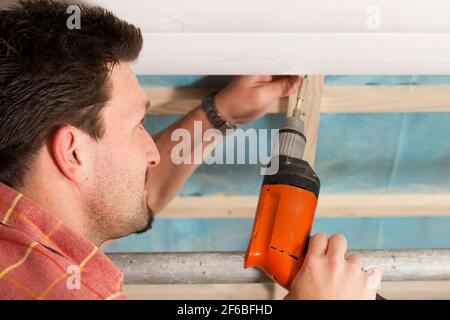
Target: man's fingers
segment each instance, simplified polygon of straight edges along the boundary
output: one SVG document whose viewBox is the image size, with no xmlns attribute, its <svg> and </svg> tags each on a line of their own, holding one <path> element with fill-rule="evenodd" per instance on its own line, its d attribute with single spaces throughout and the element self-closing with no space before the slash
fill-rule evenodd
<svg viewBox="0 0 450 320">
<path fill-rule="evenodd" d="M 251 76 L 251 80 L 256 83 L 261 82 L 269 82 L 273 80 L 273 76 L 271 75 L 258 75 L 256 76 Z"/>
<path fill-rule="evenodd" d="M 277 98 L 284 97 L 294 93 L 298 90 L 301 84 L 302 80 L 300 77 L 296 76 L 287 76 L 285 77 L 281 77 L 267 84 L 268 87 L 274 99 Z"/>
<path fill-rule="evenodd" d="M 323 233 L 318 233 L 310 238 L 308 248 L 307 255 L 325 255 L 326 251 L 327 251 L 328 241 L 328 237 Z"/>
<path fill-rule="evenodd" d="M 339 234 L 334 234 L 329 240 L 326 255 L 329 256 L 338 256 L 344 258 L 345 258 L 347 250 L 347 241 L 343 235 Z"/>
<path fill-rule="evenodd" d="M 271 75 L 243 75 L 241 76 L 235 76 L 234 80 L 239 82 L 247 87 L 255 87 L 269 83 L 275 78 Z"/>
</svg>

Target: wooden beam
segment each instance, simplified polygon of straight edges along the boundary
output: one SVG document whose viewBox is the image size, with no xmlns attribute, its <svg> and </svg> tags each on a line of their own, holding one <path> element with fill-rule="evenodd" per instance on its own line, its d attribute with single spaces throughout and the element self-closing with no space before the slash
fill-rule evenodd
<svg viewBox="0 0 450 320">
<path fill-rule="evenodd" d="M 281 33 L 285 32 L 298 33 L 304 32 L 319 33 L 368 33 L 376 31 L 387 33 L 438 33 L 450 32 L 450 21 L 448 17 L 450 6 L 447 0 L 434 0 L 428 5 L 424 5 L 422 0 L 398 0 L 394 1 L 378 0 L 348 0 L 344 1 L 328 0 L 317 0 L 313 1 L 303 0 L 280 0 L 276 1 L 268 0 L 248 0 L 244 1 L 234 0 L 215 2 L 213 6 L 205 6 L 204 0 L 180 0 L 162 1 L 122 0 L 87 0 L 87 2 L 103 6 L 111 10 L 122 18 L 141 27 L 144 32 L 157 33 L 183 32 L 188 33 L 237 33 L 246 32 L 255 33 L 272 32 Z M 371 18 L 377 18 L 377 13 L 381 19 L 380 25 L 370 25 Z"/>
<path fill-rule="evenodd" d="M 135 72 L 139 74 L 182 75 L 202 74 L 221 75 L 252 74 L 362 74 L 385 75 L 410 74 L 437 75 L 450 74 L 450 33 L 425 34 L 421 33 L 370 33 L 246 33 L 145 33 L 144 38 L 144 47 L 138 62 L 133 67 Z"/>
<path fill-rule="evenodd" d="M 450 85 L 395 85 L 393 86 L 326 86 L 324 92 L 322 102 L 322 112 L 450 112 Z"/>
<path fill-rule="evenodd" d="M 313 168 L 315 165 L 316 153 L 321 107 L 321 102 L 324 85 L 324 76 L 310 75 L 308 80 L 309 82 L 307 90 L 305 94 L 305 100 L 303 104 L 301 117 L 305 124 L 305 135 L 307 139 L 304 154 L 304 158 Z M 287 114 L 291 115 L 296 103 L 297 94 L 294 94 L 289 97 L 288 103 L 289 107 Z"/>
<path fill-rule="evenodd" d="M 111 10 L 124 19 L 141 27 L 144 33 L 144 47 L 135 69 L 140 74 L 343 74 L 450 74 L 450 22 L 448 15 L 450 4 L 444 0 L 436 0 L 425 7 L 421 1 L 351 0 L 347 1 L 325 0 L 311 1 L 271 0 L 224 1 L 207 7 L 202 0 L 143 1 L 138 0 L 89 0 L 90 3 L 101 5 Z"/>
<path fill-rule="evenodd" d="M 446 216 L 450 215 L 450 193 L 436 194 L 339 194 L 329 195 L 325 194 L 320 196 L 317 211 L 317 217 L 351 217 L 398 216 Z M 258 199 L 257 196 L 203 196 L 201 197 L 176 197 L 161 213 L 161 217 L 172 218 L 188 217 L 193 218 L 248 218 L 254 216 Z"/>
<path fill-rule="evenodd" d="M 383 86 L 331 86 L 324 86 L 320 110 L 325 113 L 352 112 L 450 112 L 450 85 L 405 85 Z M 151 100 L 152 106 L 150 110 L 150 114 L 185 114 L 200 104 L 203 97 L 217 89 L 213 88 L 206 89 L 192 88 L 179 88 L 145 87 L 145 91 Z M 289 101 L 286 97 L 272 104 L 270 113 L 285 113 L 288 109 Z"/>
<path fill-rule="evenodd" d="M 209 300 L 213 299 L 228 300 L 268 300 L 272 298 L 271 292 L 273 285 L 270 283 L 252 283 L 250 284 L 182 284 L 178 285 L 174 284 L 130 285 L 125 285 L 124 288 L 125 293 L 130 300 Z"/>
<path fill-rule="evenodd" d="M 272 284 L 267 283 L 263 284 L 217 284 L 201 285 L 197 284 L 181 285 L 125 285 L 124 290 L 127 296 L 131 300 L 142 300 L 147 299 L 156 300 L 165 299 L 186 300 L 184 299 L 221 300 L 264 300 L 273 299 L 272 291 Z M 444 300 L 450 298 L 450 281 L 383 281 L 379 292 L 382 296 L 388 299 L 435 299 Z"/>
<path fill-rule="evenodd" d="M 201 104 L 202 99 L 211 92 L 218 90 L 217 88 L 180 88 L 158 87 L 146 87 L 144 89 L 151 102 L 150 114 L 161 115 L 183 115 Z M 270 109 L 273 112 L 286 112 L 288 105 L 288 99 L 284 98 L 274 102 Z"/>
</svg>

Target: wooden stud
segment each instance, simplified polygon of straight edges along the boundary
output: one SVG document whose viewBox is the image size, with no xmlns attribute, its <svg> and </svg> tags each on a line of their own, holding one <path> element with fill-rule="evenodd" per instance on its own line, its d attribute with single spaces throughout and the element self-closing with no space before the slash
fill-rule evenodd
<svg viewBox="0 0 450 320">
<path fill-rule="evenodd" d="M 318 217 L 360 217 L 364 216 L 368 217 L 381 216 L 446 216 L 450 215 L 450 193 L 434 194 L 428 194 L 419 193 L 415 194 L 323 194 L 319 199 L 317 214 Z M 246 218 L 254 216 L 258 199 L 257 196 L 215 196 L 189 197 L 176 197 L 161 213 L 161 217 L 172 218 L 186 217 L 197 218 Z"/>
<path fill-rule="evenodd" d="M 324 83 L 324 76 L 319 76 L 311 75 L 309 78 L 309 83 L 302 109 L 302 118 L 305 124 L 305 135 L 307 139 L 304 155 L 304 159 L 313 167 L 315 166 L 316 151 L 321 109 L 321 102 Z M 286 114 L 291 115 L 296 103 L 297 94 L 289 96 L 289 108 Z"/>
<path fill-rule="evenodd" d="M 338 86 L 330 85 L 324 86 L 320 111 L 326 113 L 359 112 L 450 112 L 450 85 L 405 85 L 383 86 Z M 150 113 L 157 115 L 169 114 L 176 115 L 185 114 L 200 104 L 203 97 L 217 89 L 211 88 L 204 89 L 194 88 L 170 88 L 148 87 L 144 89 L 151 101 Z M 270 109 L 270 113 L 287 113 L 289 102 L 288 98 L 283 98 L 273 104 Z"/>
</svg>

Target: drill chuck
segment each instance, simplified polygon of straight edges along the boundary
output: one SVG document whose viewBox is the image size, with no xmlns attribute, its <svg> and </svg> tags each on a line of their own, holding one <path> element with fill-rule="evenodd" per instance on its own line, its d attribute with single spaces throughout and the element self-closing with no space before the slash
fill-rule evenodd
<svg viewBox="0 0 450 320">
<path fill-rule="evenodd" d="M 282 129 L 280 129 L 279 134 L 279 146 L 278 155 L 298 159 L 302 159 L 303 157 L 306 141 L 305 135 L 303 134 L 304 130 L 304 124 L 300 117 L 294 117 L 296 116 L 287 118 Z M 277 154 L 274 155 L 277 156 Z"/>
</svg>

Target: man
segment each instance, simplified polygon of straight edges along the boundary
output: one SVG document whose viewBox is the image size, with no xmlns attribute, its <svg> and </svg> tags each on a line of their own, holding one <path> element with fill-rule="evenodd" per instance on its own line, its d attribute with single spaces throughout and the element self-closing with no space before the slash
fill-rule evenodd
<svg viewBox="0 0 450 320">
<path fill-rule="evenodd" d="M 0 11 L 0 297 L 4 299 L 123 299 L 123 274 L 98 248 L 108 241 L 150 229 L 155 212 L 161 211 L 196 168 L 195 164 L 175 165 L 170 158 L 172 147 L 171 132 L 177 128 L 185 128 L 193 132 L 193 121 L 202 121 L 204 131 L 219 124 L 199 106 L 153 139 L 144 128 L 142 123 L 150 103 L 128 64 L 137 58 L 142 46 L 141 31 L 100 8 L 81 6 L 82 29 L 67 29 L 67 5 L 49 0 L 30 0 Z M 362 272 L 359 257 L 346 257 L 347 246 L 345 238 L 338 234 L 329 238 L 322 233 L 311 238 L 307 259 L 301 271 L 297 274 L 287 298 L 297 299 L 332 298 L 374 298 L 377 289 L 370 285 L 378 270 L 372 270 L 373 274 Z M 264 115 L 273 101 L 296 91 L 301 83 L 299 77 L 244 76 L 237 78 L 227 87 L 215 96 L 213 113 L 229 125 L 248 123 Z M 192 148 L 207 148 L 208 142 L 201 142 Z"/>
</svg>

